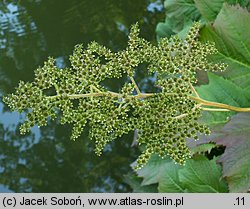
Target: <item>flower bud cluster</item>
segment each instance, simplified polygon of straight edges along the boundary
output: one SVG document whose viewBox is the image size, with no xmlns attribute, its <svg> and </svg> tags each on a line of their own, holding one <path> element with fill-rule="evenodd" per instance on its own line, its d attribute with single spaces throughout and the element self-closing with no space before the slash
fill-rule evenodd
<svg viewBox="0 0 250 209">
<path fill-rule="evenodd" d="M 216 53 L 214 45 L 208 43 L 204 44 L 198 41 L 199 24 L 195 23 L 184 40 L 174 36 L 169 39 L 163 38 L 156 47 L 144 39 L 139 37 L 139 30 L 138 25 L 133 25 L 129 36 L 128 47 L 124 50 L 115 53 L 95 42 L 90 43 L 86 49 L 81 45 L 77 45 L 72 56 L 70 56 L 71 68 L 60 69 L 55 66 L 55 60 L 51 58 L 35 71 L 35 78 L 33 82 L 29 83 L 20 82 L 15 92 L 3 98 L 12 110 L 27 111 L 27 119 L 21 127 L 21 133 L 25 133 L 36 124 L 40 126 L 46 125 L 48 119 L 59 117 L 62 124 L 69 123 L 73 126 L 71 139 L 75 140 L 80 136 L 87 124 L 89 128 L 89 138 L 95 141 L 96 154 L 100 155 L 107 143 L 131 131 L 138 130 L 138 136 L 137 140 L 140 145 L 144 145 L 145 149 L 138 159 L 136 168 L 140 168 L 146 164 L 152 154 L 156 153 L 162 157 L 169 155 L 178 163 L 184 164 L 186 159 L 190 157 L 190 152 L 186 145 L 186 139 L 191 138 L 198 139 L 198 134 L 209 134 L 209 129 L 204 125 L 197 122 L 202 113 L 196 101 L 191 100 L 189 96 L 193 93 L 190 84 L 195 84 L 196 80 L 195 74 L 197 70 L 205 70 L 216 71 L 225 69 L 224 64 L 212 64 L 207 61 L 207 56 Z M 142 63 L 147 64 L 149 73 L 154 73 L 157 77 L 156 85 L 160 93 L 141 93 L 133 80 L 124 84 L 119 93 L 109 91 L 101 84 L 105 79 L 114 78 L 119 78 L 126 75 L 130 78 L 134 76 L 137 66 Z"/>
</svg>

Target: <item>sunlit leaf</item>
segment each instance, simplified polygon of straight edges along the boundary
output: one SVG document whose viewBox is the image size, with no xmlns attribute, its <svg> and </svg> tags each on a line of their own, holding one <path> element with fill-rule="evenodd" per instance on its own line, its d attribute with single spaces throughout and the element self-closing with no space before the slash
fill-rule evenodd
<svg viewBox="0 0 250 209">
<path fill-rule="evenodd" d="M 196 6 L 204 19 L 209 22 L 209 21 L 213 21 L 216 17 L 220 10 L 224 1 L 225 0 L 209 0 L 211 1 L 203 0 L 194 0 Z"/>
<path fill-rule="evenodd" d="M 178 171 L 182 166 L 179 165 L 174 163 L 173 160 L 169 159 L 170 158 L 162 159 L 155 155 L 151 157 L 151 158 L 147 165 L 145 166 L 141 169 L 137 171 L 138 176 L 143 178 L 142 184 L 143 186 L 157 183 L 159 184 L 158 188 L 159 192 L 183 192 L 184 190 L 179 179 L 178 175 Z"/>
<path fill-rule="evenodd" d="M 187 160 L 186 166 L 181 169 L 180 172 L 180 180 L 184 186 L 188 191 L 189 192 L 209 192 L 207 193 L 216 192 L 227 192 L 227 186 L 225 182 L 221 177 L 221 170 L 220 166 L 216 164 L 216 159 L 214 158 L 213 160 L 209 160 L 205 157 L 201 155 L 194 157 L 194 159 Z"/>
<path fill-rule="evenodd" d="M 164 3 L 166 15 L 165 21 L 163 24 L 162 22 L 158 24 L 156 29 L 157 37 L 157 38 L 168 37 L 173 34 L 181 33 L 181 36 L 184 36 L 187 31 L 192 24 L 193 21 L 198 21 L 201 17 L 199 12 L 195 5 L 195 4 L 193 0 L 166 0 Z"/>
<path fill-rule="evenodd" d="M 250 106 L 250 96 L 249 92 L 236 85 L 232 82 L 231 81 L 219 76 L 209 72 L 208 76 L 209 80 L 209 84 L 207 85 L 203 85 L 201 86 L 196 88 L 198 93 L 200 97 L 209 101 L 222 103 L 238 107 L 246 107 Z M 204 111 L 203 115 L 203 119 L 202 119 L 204 122 L 212 127 L 225 124 L 229 119 L 228 117 L 233 115 L 235 113 L 233 112 L 216 112 Z"/>
<path fill-rule="evenodd" d="M 137 171 L 139 177 L 144 178 L 140 186 L 146 186 L 153 185 L 158 183 L 158 191 L 161 192 L 171 193 L 192 192 L 227 192 L 227 186 L 221 175 L 221 166 L 217 165 L 215 159 L 209 161 L 205 156 L 198 155 L 193 158 L 188 160 L 185 166 L 181 166 L 176 164 L 170 159 L 162 159 L 156 156 L 152 156 L 148 164 L 141 169 Z"/>
<path fill-rule="evenodd" d="M 228 4 L 224 4 L 222 9 L 218 15 L 213 25 L 213 27 L 209 26 L 205 27 L 201 32 L 201 40 L 215 42 L 216 47 L 219 51 L 218 55 L 213 55 L 210 59 L 216 62 L 223 62 L 228 64 L 228 68 L 223 74 L 223 76 L 229 79 L 239 86 L 247 90 L 250 90 L 250 32 L 249 34 L 250 28 L 250 13 L 245 9 L 241 7 L 237 6 L 229 6 Z"/>
</svg>

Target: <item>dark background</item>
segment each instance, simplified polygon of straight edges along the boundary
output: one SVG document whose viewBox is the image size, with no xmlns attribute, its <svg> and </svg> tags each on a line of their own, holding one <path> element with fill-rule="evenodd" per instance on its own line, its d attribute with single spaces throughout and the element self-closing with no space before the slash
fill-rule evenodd
<svg viewBox="0 0 250 209">
<path fill-rule="evenodd" d="M 139 0 L 90 0 L 30 0 L 12 1 L 2 0 L 0 4 L 0 125 L 0 192 L 130 192 L 131 188 L 124 182 L 124 175 L 130 171 L 130 164 L 136 159 L 138 152 L 137 147 L 130 147 L 133 140 L 133 133 L 118 140 L 107 146 L 102 156 L 98 158 L 93 151 L 93 142 L 89 141 L 87 129 L 76 142 L 70 141 L 71 127 L 59 125 L 54 122 L 40 129 L 34 127 L 31 133 L 23 136 L 19 134 L 19 124 L 24 120 L 24 114 L 12 112 L 1 102 L 2 96 L 13 91 L 19 80 L 28 81 L 33 80 L 33 71 L 51 56 L 56 58 L 57 66 L 63 68 L 69 65 L 68 58 L 76 44 L 81 43 L 85 45 L 90 41 L 94 40 L 116 51 L 126 47 L 128 32 L 131 24 L 139 22 L 141 30 L 141 36 L 152 42 L 156 42 L 155 33 L 156 23 L 164 19 L 163 5 L 161 1 Z M 118 82 L 115 81 L 107 84 L 117 89 Z"/>
</svg>

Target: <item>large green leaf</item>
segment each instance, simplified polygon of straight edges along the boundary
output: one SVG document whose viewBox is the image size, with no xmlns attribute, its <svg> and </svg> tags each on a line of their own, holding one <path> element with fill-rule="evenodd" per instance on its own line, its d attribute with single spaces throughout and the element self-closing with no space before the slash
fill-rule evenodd
<svg viewBox="0 0 250 209">
<path fill-rule="evenodd" d="M 216 17 L 220 10 L 223 4 L 224 0 L 208 0 L 210 1 L 204 0 L 194 0 L 196 6 L 202 15 L 205 20 L 209 22 L 209 21 L 213 21 Z"/>
<path fill-rule="evenodd" d="M 164 4 L 165 8 L 166 14 L 165 22 L 160 22 L 156 28 L 157 38 L 168 37 L 174 34 L 178 34 L 181 38 L 185 37 L 186 33 L 191 25 L 193 21 L 200 21 L 205 24 L 214 20 L 220 11 L 224 2 L 228 2 L 230 4 L 239 4 L 246 7 L 250 8 L 250 4 L 248 0 L 209 0 L 211 1 L 203 0 L 165 0 Z"/>
<path fill-rule="evenodd" d="M 250 15 L 248 11 L 247 10 L 237 6 L 230 6 L 226 4 L 225 3 L 222 9 L 214 23 L 214 28 L 215 28 L 218 35 L 223 39 L 228 50 L 228 54 L 226 55 L 232 55 L 230 56 L 244 63 L 249 63 L 249 54 L 250 56 L 249 49 L 250 40 L 249 37 L 249 31 L 250 27 L 249 25 Z"/>
<path fill-rule="evenodd" d="M 206 21 L 206 22 L 210 22 L 215 20 L 223 5 L 223 3 L 227 3 L 231 5 L 239 4 L 241 7 L 247 7 L 248 9 L 250 8 L 250 4 L 249 0 L 208 0 L 194 0 L 195 4 L 195 5 L 201 14 L 202 16 Z"/>
<path fill-rule="evenodd" d="M 185 36 L 186 32 L 194 20 L 195 21 L 200 21 L 205 24 L 214 21 L 221 9 L 224 2 L 233 5 L 238 4 L 247 9 L 250 10 L 250 4 L 249 0 L 209 0 L 211 1 L 203 0 L 165 0 L 164 4 L 166 13 L 166 17 L 164 22 L 159 23 L 156 28 L 157 38 L 168 37 L 172 35 L 178 33 L 181 37 Z"/>
<path fill-rule="evenodd" d="M 143 180 L 141 185 L 144 186 L 157 183 L 160 184 L 158 188 L 159 192 L 183 192 L 184 190 L 179 180 L 178 174 L 178 170 L 182 166 L 175 164 L 172 160 L 168 158 L 162 159 L 159 157 L 155 155 L 153 155 L 146 166 L 145 166 L 141 169 L 137 171 L 137 173 L 139 177 L 143 177 Z"/>
<path fill-rule="evenodd" d="M 248 9 L 249 12 L 250 10 L 250 1 L 248 0 L 226 0 L 225 2 L 229 4 L 237 4 L 244 8 Z"/>
<path fill-rule="evenodd" d="M 208 40 L 215 42 L 216 46 L 220 53 L 210 58 L 214 61 L 219 62 L 223 62 L 228 64 L 228 68 L 223 74 L 223 76 L 229 79 L 239 86 L 247 90 L 250 90 L 250 23 L 250 14 L 247 10 L 242 8 L 238 6 L 231 6 L 227 4 L 224 4 L 213 25 L 205 27 L 201 32 L 201 40 L 207 41 Z"/>
<path fill-rule="evenodd" d="M 223 62 L 228 64 L 228 68 L 222 75 L 233 83 L 237 85 L 237 89 L 235 86 L 224 86 L 230 91 L 230 95 L 226 98 L 232 98 L 238 105 L 235 106 L 248 107 L 250 106 L 249 102 L 244 99 L 249 100 L 250 80 L 250 14 L 247 10 L 237 6 L 231 6 L 224 4 L 222 9 L 216 19 L 213 25 L 205 27 L 201 32 L 201 39 L 206 41 L 209 40 L 214 42 L 219 51 L 219 53 L 211 58 L 212 61 L 219 62 Z M 214 132 L 212 136 L 208 137 L 202 137 L 200 140 L 206 142 L 212 140 L 220 144 L 226 146 L 225 152 L 219 160 L 223 166 L 223 175 L 226 179 L 229 185 L 230 192 L 247 192 L 250 187 L 250 166 L 249 162 L 250 156 L 250 141 L 248 137 L 250 133 L 250 126 L 249 128 L 250 117 L 249 113 L 242 113 L 232 117 L 232 120 L 220 130 Z M 215 114 L 207 113 L 210 116 Z M 210 87 L 205 90 L 209 91 Z M 221 117 L 224 113 L 220 113 Z M 204 89 L 203 93 L 206 93 Z M 223 101 L 223 96 L 221 98 Z"/>
<path fill-rule="evenodd" d="M 212 149 L 216 147 L 216 144 L 214 143 L 204 143 L 200 144 L 194 143 L 196 144 L 192 143 L 194 144 L 188 143 L 186 144 L 189 146 L 191 153 L 191 155 L 193 155 L 197 153 L 199 154 L 202 153 L 210 153 Z M 189 140 L 188 140 L 189 142 L 191 141 Z M 193 146 L 192 146 L 193 144 L 195 145 Z M 191 144 L 191 147 L 190 145 Z"/>
<path fill-rule="evenodd" d="M 215 192 L 227 192 L 227 186 L 225 182 L 221 177 L 221 170 L 220 166 L 216 164 L 216 159 L 210 160 L 209 160 L 205 157 L 201 155 L 198 155 L 192 159 L 188 160 L 185 166 L 179 171 L 180 180 L 185 188 L 186 188 L 188 192 L 199 192 L 197 193 L 204 192 L 212 193 Z"/>
<path fill-rule="evenodd" d="M 198 19 L 200 18 L 200 14 L 195 5 L 194 0 L 166 0 L 164 3 L 166 14 L 167 16 L 171 18 L 175 18 L 180 21 L 181 20 L 185 19 L 183 18 L 190 19 L 194 19 L 192 20 Z"/>
<path fill-rule="evenodd" d="M 133 192 L 138 193 L 156 193 L 158 191 L 157 188 L 157 184 L 152 184 L 144 186 L 141 185 L 142 180 L 143 179 L 137 176 L 133 173 L 129 173 L 124 176 L 125 179 L 123 180 L 128 184 L 130 185 L 133 190 Z"/>
<path fill-rule="evenodd" d="M 231 81 L 219 76 L 212 73 L 208 73 L 209 83 L 208 85 L 203 85 L 197 88 L 197 90 L 200 96 L 204 99 L 211 101 L 219 102 L 240 107 L 245 107 L 249 106 L 250 102 L 250 96 L 249 92 L 236 85 L 232 82 Z"/>
<path fill-rule="evenodd" d="M 208 85 L 203 85 L 199 87 L 196 88 L 197 91 L 201 98 L 210 101 L 222 103 L 238 107 L 249 107 L 250 105 L 250 96 L 249 92 L 236 85 L 231 81 L 219 76 L 212 73 L 208 73 L 209 83 Z M 204 111 L 202 121 L 205 121 L 204 122 L 212 127 L 225 124 L 229 119 L 228 117 L 233 115 L 235 113 L 231 112 L 212 112 Z"/>
<path fill-rule="evenodd" d="M 224 154 L 220 157 L 218 161 L 222 164 L 223 170 L 223 175 L 229 184 L 229 188 L 230 192 L 245 192 L 249 191 L 250 187 L 250 133 L 250 113 L 238 113 L 232 117 L 230 121 L 224 127 L 217 131 L 213 132 L 211 136 L 201 136 L 199 141 L 194 142 L 189 146 L 194 147 L 201 144 L 209 142 L 214 142 L 218 145 L 222 145 L 226 147 Z"/>
<path fill-rule="evenodd" d="M 161 192 L 179 193 L 182 192 L 227 192 L 227 186 L 225 182 L 221 177 L 221 167 L 215 163 L 215 159 L 210 161 L 203 156 L 199 155 L 195 156 L 193 159 L 187 160 L 186 166 L 182 166 L 175 164 L 170 158 L 162 159 L 154 154 L 151 158 L 147 165 L 141 169 L 137 171 L 137 175 L 143 179 L 143 180 L 140 186 L 144 186 L 143 187 L 158 183 L 158 191 Z"/>
<path fill-rule="evenodd" d="M 188 28 L 192 25 L 192 21 L 197 21 L 199 20 L 201 16 L 199 12 L 194 3 L 194 0 L 177 0 L 179 1 L 173 0 L 166 0 L 164 3 L 166 14 L 165 22 L 163 24 L 162 22 L 158 24 L 156 29 L 157 37 L 157 38 L 168 37 L 173 34 L 176 34 L 182 31 L 183 33 L 188 30 Z"/>
<path fill-rule="evenodd" d="M 225 152 L 218 161 L 222 163 L 223 169 L 223 175 L 226 179 L 229 185 L 230 192 L 246 192 L 250 190 L 250 130 L 250 113 L 240 113 L 234 116 L 233 116 L 230 122 L 224 126 L 220 132 L 218 132 L 219 137 L 215 138 L 214 140 L 217 144 L 221 144 L 226 146 Z"/>
<path fill-rule="evenodd" d="M 181 167 L 177 165 L 171 160 L 172 161 L 165 165 L 166 166 L 165 170 L 163 170 L 159 176 L 159 182 L 158 191 L 161 192 L 174 192 L 179 193 L 184 192 L 186 191 L 179 179 L 178 172 L 179 171 Z"/>
</svg>

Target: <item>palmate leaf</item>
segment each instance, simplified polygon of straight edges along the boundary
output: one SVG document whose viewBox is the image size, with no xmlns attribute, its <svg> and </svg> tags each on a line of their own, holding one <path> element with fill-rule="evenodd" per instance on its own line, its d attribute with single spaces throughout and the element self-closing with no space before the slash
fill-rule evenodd
<svg viewBox="0 0 250 209">
<path fill-rule="evenodd" d="M 156 156 L 152 156 L 149 162 L 146 166 L 141 169 L 137 171 L 137 175 L 143 179 L 140 186 L 147 186 L 158 183 L 158 191 L 161 192 L 171 193 L 194 192 L 227 192 L 227 186 L 225 182 L 221 177 L 221 167 L 215 163 L 216 159 L 210 160 L 201 155 L 197 155 L 192 159 L 187 160 L 186 166 L 181 166 L 176 164 L 168 158 L 162 159 Z"/>
<path fill-rule="evenodd" d="M 248 0 L 209 0 L 211 1 L 203 0 L 165 0 L 164 4 L 166 13 L 166 17 L 164 22 L 158 23 L 156 30 L 157 38 L 169 37 L 174 34 L 179 34 L 180 38 L 184 38 L 193 21 L 201 21 L 204 25 L 214 21 L 221 10 L 223 3 L 227 3 L 231 5 L 239 4 L 241 7 L 245 7 L 246 9 L 250 10 L 250 4 Z"/>
<path fill-rule="evenodd" d="M 156 193 L 158 191 L 157 188 L 157 184 L 155 184 L 145 185 L 145 186 L 141 184 L 142 180 L 143 179 L 137 176 L 135 176 L 137 175 L 133 173 L 129 173 L 124 176 L 124 180 L 133 190 L 133 192 L 138 193 Z"/>
<path fill-rule="evenodd" d="M 201 136 L 199 141 L 195 143 L 196 145 L 209 142 L 216 142 L 217 144 L 226 146 L 225 152 L 219 160 L 222 164 L 223 168 L 223 175 L 226 179 L 229 185 L 230 192 L 246 192 L 250 187 L 249 177 L 250 173 L 249 161 L 250 157 L 250 141 L 248 137 L 250 133 L 250 113 L 241 113 L 234 116 L 232 112 L 204 112 L 202 120 L 212 127 L 212 134 L 208 137 Z M 209 74 L 209 84 L 196 88 L 200 96 L 210 101 L 220 102 L 223 103 L 240 107 L 250 107 L 250 95 L 248 91 L 239 86 L 237 86 L 231 81 L 219 76 L 213 74 Z M 230 118 L 228 116 L 233 116 L 230 122 L 226 124 Z"/>
<path fill-rule="evenodd" d="M 240 5 L 241 7 L 245 7 L 248 9 L 250 8 L 250 4 L 248 0 L 208 0 L 194 0 L 196 8 L 197 8 L 201 15 L 201 18 L 205 20 L 207 22 L 205 23 L 213 22 L 216 18 L 217 16 L 220 12 L 223 6 L 223 3 L 226 3 L 232 5 Z M 178 3 L 178 0 L 177 1 Z"/>
<path fill-rule="evenodd" d="M 211 141 L 218 143 L 216 144 L 226 146 L 225 152 L 219 160 L 222 164 L 223 168 L 223 175 L 226 179 L 229 185 L 230 192 L 246 192 L 250 187 L 249 177 L 250 173 L 249 161 L 250 157 L 250 141 L 248 137 L 250 129 L 250 113 L 243 113 L 233 116 L 230 122 L 221 129 L 222 126 L 226 123 L 229 118 L 228 117 L 236 113 L 228 112 L 204 112 L 202 120 L 208 124 L 213 128 L 211 136 L 207 137 L 201 136 L 199 141 L 194 143 L 197 145 Z M 196 88 L 201 97 L 211 101 L 219 102 L 240 107 L 250 107 L 250 95 L 248 91 L 239 86 L 237 86 L 231 81 L 219 76 L 209 73 L 209 84 Z"/>
<path fill-rule="evenodd" d="M 205 27 L 201 32 L 201 39 L 206 41 L 209 40 L 214 42 L 219 51 L 217 55 L 211 56 L 211 60 L 217 62 L 223 62 L 228 64 L 228 69 L 221 74 L 225 77 L 214 76 L 214 78 L 209 77 L 210 82 L 209 85 L 199 87 L 198 90 L 202 97 L 216 102 L 220 102 L 242 107 L 249 107 L 250 105 L 249 101 L 250 77 L 250 28 L 249 24 L 250 18 L 250 13 L 245 9 L 241 8 L 238 6 L 231 6 L 224 4 L 222 9 L 216 19 L 213 25 Z M 232 117 L 231 121 L 222 128 L 218 128 L 218 124 L 222 124 L 228 113 L 206 113 L 204 119 L 205 122 L 213 121 L 214 125 L 217 123 L 216 131 L 209 137 L 201 137 L 199 143 L 213 141 L 219 144 L 226 146 L 225 152 L 219 160 L 222 164 L 223 168 L 223 175 L 226 179 L 229 185 L 230 192 L 247 192 L 250 187 L 249 175 L 250 175 L 249 163 L 250 155 L 250 141 L 248 137 L 250 128 L 249 127 L 250 117 L 249 113 L 241 113 Z"/>
<path fill-rule="evenodd" d="M 215 19 L 221 8 L 224 1 L 225 0 L 208 0 L 210 1 L 204 0 L 194 0 L 195 4 L 195 5 L 201 14 L 202 16 L 207 22 L 212 21 Z"/>
<path fill-rule="evenodd" d="M 196 8 L 193 0 L 166 0 L 164 3 L 166 14 L 165 22 L 160 22 L 157 26 L 156 30 L 157 36 L 157 38 L 170 37 L 172 34 L 176 34 L 182 31 L 184 34 L 189 29 L 192 24 L 193 21 L 197 21 L 200 20 L 201 15 L 200 14 L 197 8 Z"/>
<path fill-rule="evenodd" d="M 204 152 L 210 153 L 212 149 L 216 147 L 216 144 L 214 143 L 206 143 L 204 144 L 197 145 L 196 143 L 194 147 L 190 147 L 192 155 L 196 154 L 197 153 L 206 153 Z"/>
<path fill-rule="evenodd" d="M 230 121 L 222 129 L 218 130 L 208 137 L 201 137 L 198 143 L 200 144 L 209 142 L 214 142 L 218 145 L 222 145 L 226 147 L 224 154 L 219 158 L 218 162 L 222 164 L 223 172 L 223 176 L 227 180 L 229 187 L 229 192 L 245 192 L 249 191 L 250 187 L 250 160 L 250 136 L 250 113 L 239 113 L 233 116 Z"/>
<path fill-rule="evenodd" d="M 188 192 L 206 192 L 210 193 L 223 192 L 227 192 L 227 186 L 225 182 L 221 177 L 221 168 L 220 166 L 216 164 L 216 158 L 209 160 L 205 157 L 201 155 L 199 155 L 189 160 L 184 168 L 180 170 L 179 175 L 180 176 L 180 180 L 185 188 L 186 188 Z"/>
<path fill-rule="evenodd" d="M 197 91 L 201 98 L 205 99 L 209 101 L 217 102 L 226 104 L 238 107 L 249 107 L 250 105 L 250 93 L 239 86 L 236 85 L 231 81 L 219 76 L 212 73 L 208 73 L 209 83 L 208 85 L 203 85 L 199 87 L 196 88 Z M 217 128 L 224 124 L 228 122 L 230 116 L 231 116 L 236 113 L 234 112 L 216 112 L 204 111 L 203 114 L 202 121 L 204 122 L 212 128 Z"/>
<path fill-rule="evenodd" d="M 241 7 L 246 7 L 249 11 L 250 6 L 250 2 L 247 0 L 208 0 L 210 1 L 204 0 L 194 0 L 196 6 L 202 17 L 207 23 L 212 22 L 216 19 L 217 16 L 220 12 L 223 6 L 223 3 L 227 3 L 231 5 L 239 4 Z"/>
<path fill-rule="evenodd" d="M 232 117 L 231 121 L 222 128 L 221 131 L 217 132 L 217 136 L 212 140 L 218 144 L 226 146 L 224 154 L 219 158 L 219 162 L 222 163 L 223 169 L 223 175 L 226 179 L 229 185 L 230 192 L 245 192 L 249 191 L 250 187 L 250 136 L 250 113 L 240 113 Z"/>
<path fill-rule="evenodd" d="M 153 184 L 158 183 L 158 191 L 161 192 L 183 192 L 184 190 L 179 179 L 178 174 L 178 170 L 182 167 L 179 165 L 175 164 L 172 160 L 168 158 L 162 159 L 156 155 L 152 156 L 148 164 L 148 165 L 137 171 L 137 175 L 144 178 L 141 184 L 143 186 L 149 185 Z"/>
<path fill-rule="evenodd" d="M 223 4 L 224 0 L 213 0 L 209 1 L 201 0 L 165 0 L 164 4 L 166 15 L 165 21 L 158 23 L 156 30 L 157 38 L 169 37 L 174 34 L 178 34 L 182 38 L 184 38 L 193 21 L 197 21 L 208 22 L 214 20 L 219 12 Z M 235 0 L 230 2 L 231 4 L 236 2 Z"/>
<path fill-rule="evenodd" d="M 223 62 L 228 64 L 228 68 L 222 75 L 231 83 L 238 85 L 227 86 L 223 84 L 225 83 L 215 79 L 214 85 L 219 82 L 222 87 L 226 90 L 228 89 L 231 93 L 226 96 L 220 96 L 213 101 L 221 102 L 225 103 L 225 99 L 229 102 L 234 98 L 238 100 L 234 100 L 239 106 L 244 107 L 250 106 L 250 104 L 245 99 L 249 100 L 250 78 L 250 28 L 249 24 L 250 18 L 250 13 L 245 9 L 241 8 L 238 6 L 231 6 L 224 4 L 222 9 L 215 21 L 213 27 L 209 26 L 205 27 L 201 32 L 201 40 L 207 40 L 214 41 L 219 51 L 217 55 L 212 56 L 211 59 L 216 62 Z M 219 144 L 226 146 L 225 152 L 219 160 L 223 166 L 223 175 L 226 179 L 229 185 L 230 192 L 245 192 L 249 190 L 250 186 L 249 178 L 250 172 L 249 165 L 250 153 L 249 149 L 250 141 L 248 137 L 250 128 L 249 127 L 250 118 L 248 113 L 242 113 L 232 117 L 231 121 L 220 130 L 213 134 L 210 140 L 212 140 Z M 211 90 L 208 85 L 207 88 L 203 90 L 203 96 L 207 96 L 205 92 Z M 218 114 L 225 117 L 225 113 L 216 113 Z M 200 141 L 207 141 L 208 138 L 204 138 Z M 210 116 L 215 114 L 208 113 Z M 226 80 L 221 77 L 220 80 Z"/>
<path fill-rule="evenodd" d="M 214 26 L 206 26 L 201 32 L 201 40 L 215 42 L 216 47 L 220 52 L 216 55 L 211 56 L 211 60 L 217 62 L 222 62 L 228 64 L 228 69 L 222 75 L 244 89 L 250 90 L 250 25 L 250 13 L 245 9 L 238 6 L 231 6 L 227 4 L 224 4 L 213 25 Z"/>
</svg>

